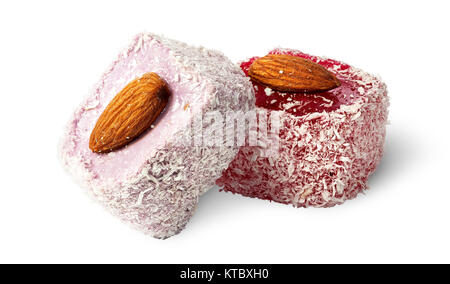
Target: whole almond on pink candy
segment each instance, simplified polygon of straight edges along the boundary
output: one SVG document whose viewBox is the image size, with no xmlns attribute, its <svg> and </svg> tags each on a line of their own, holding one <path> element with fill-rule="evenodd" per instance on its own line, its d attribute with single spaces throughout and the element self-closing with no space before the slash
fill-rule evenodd
<svg viewBox="0 0 450 284">
<path fill-rule="evenodd" d="M 89 146 L 92 151 L 98 153 L 103 153 L 113 151 L 124 147 L 149 129 L 167 105 L 170 94 L 166 82 L 155 73 L 146 73 L 141 77 L 132 81 L 120 92 L 119 92 L 109 104 L 99 118 L 90 136 Z"/>
<path fill-rule="evenodd" d="M 197 117 L 209 112 L 226 113 L 230 110 L 237 111 L 246 111 L 254 108 L 255 99 L 253 89 L 248 79 L 240 69 L 220 52 L 190 46 L 175 40 L 144 32 L 134 37 L 130 45 L 119 53 L 117 57 L 99 80 L 88 97 L 73 114 L 60 145 L 60 157 L 68 172 L 99 202 L 113 214 L 126 223 L 143 232 L 157 238 L 167 238 L 181 232 L 195 212 L 200 195 L 212 188 L 214 183 L 238 152 L 238 147 L 220 147 L 204 145 L 196 146 L 184 145 L 184 138 Z M 211 126 L 202 125 L 202 131 L 211 130 Z M 224 128 L 224 124 L 215 124 L 213 131 L 217 127 Z"/>
<path fill-rule="evenodd" d="M 327 91 L 338 87 L 342 84 L 332 73 L 320 65 L 310 60 L 304 58 L 283 54 L 270 54 L 254 61 L 251 66 L 248 73 L 252 80 L 278 91 L 285 92 L 298 92 L 313 93 Z"/>
</svg>

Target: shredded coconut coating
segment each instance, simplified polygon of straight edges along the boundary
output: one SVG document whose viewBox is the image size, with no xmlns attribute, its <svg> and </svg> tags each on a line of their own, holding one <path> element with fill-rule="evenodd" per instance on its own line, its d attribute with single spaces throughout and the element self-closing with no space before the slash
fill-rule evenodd
<svg viewBox="0 0 450 284">
<path fill-rule="evenodd" d="M 180 42 L 145 32 L 136 36 L 129 47 L 123 50 L 89 95 L 74 113 L 60 144 L 60 155 L 62 162 L 70 174 L 97 200 L 122 220 L 140 230 L 157 238 L 167 238 L 180 232 L 194 213 L 199 196 L 213 186 L 215 181 L 238 153 L 238 147 L 200 147 L 180 146 L 184 131 L 183 126 L 173 134 L 164 137 L 164 143 L 157 148 L 151 156 L 145 157 L 145 162 L 139 165 L 139 170 L 131 173 L 122 179 L 102 179 L 102 174 L 91 167 L 92 161 L 85 151 L 78 148 L 81 128 L 80 121 L 93 109 L 98 107 L 104 86 L 111 83 L 111 75 L 116 68 L 123 68 L 125 73 L 133 68 L 125 64 L 127 58 L 141 52 L 152 52 L 152 46 L 156 45 L 166 51 L 166 58 L 156 59 L 167 62 L 181 73 L 174 74 L 180 85 L 192 85 L 193 99 L 190 103 L 196 107 L 195 114 L 213 111 L 224 113 L 228 110 L 237 110 L 246 111 L 254 108 L 254 95 L 251 83 L 239 68 L 226 58 L 222 53 L 200 47 L 192 47 Z M 194 118 L 194 113 L 186 111 L 191 123 Z M 204 122 L 203 129 L 211 127 L 211 123 Z M 185 104 L 176 107 L 187 109 Z M 145 135 L 139 139 L 147 139 Z M 135 145 L 129 145 L 129 149 Z"/>
<path fill-rule="evenodd" d="M 353 198 L 368 188 L 367 182 L 369 175 L 373 173 L 382 158 L 385 138 L 389 104 L 386 86 L 380 79 L 353 67 L 342 70 L 337 66 L 343 63 L 324 58 L 307 55 L 314 61 L 324 66 L 333 64 L 335 68 L 327 68 L 343 80 L 354 80 L 361 86 L 353 92 L 358 92 L 355 100 L 347 104 L 343 104 L 336 110 L 311 113 L 298 116 L 282 110 L 267 110 L 271 112 L 279 111 L 281 118 L 279 157 L 262 157 L 260 148 L 247 146 L 241 148 L 238 154 L 217 183 L 225 191 L 287 204 L 291 204 L 295 207 L 331 207 Z M 298 51 L 286 49 L 276 49 L 269 53 L 304 54 Z"/>
</svg>

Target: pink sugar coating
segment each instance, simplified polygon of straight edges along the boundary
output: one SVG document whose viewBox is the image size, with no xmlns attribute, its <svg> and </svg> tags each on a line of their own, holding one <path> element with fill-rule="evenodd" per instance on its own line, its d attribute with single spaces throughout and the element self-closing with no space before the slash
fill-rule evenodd
<svg viewBox="0 0 450 284">
<path fill-rule="evenodd" d="M 292 205 L 296 207 L 331 207 L 353 198 L 359 193 L 368 188 L 367 181 L 370 174 L 374 172 L 381 159 L 383 152 L 389 103 L 385 84 L 378 78 L 339 61 L 308 55 L 295 50 L 283 49 L 275 49 L 269 53 L 294 55 L 310 59 L 325 67 L 341 80 L 342 86 L 329 92 L 311 95 L 299 94 L 280 94 L 259 84 L 253 83 L 257 99 L 257 110 L 269 110 L 269 112 L 277 112 L 281 115 L 280 146 L 279 156 L 273 157 L 263 157 L 258 147 L 245 146 L 241 148 L 238 154 L 228 168 L 216 182 L 225 191 Z M 246 74 L 250 65 L 256 58 L 241 63 L 241 67 Z M 292 107 L 294 102 L 303 102 Z"/>
</svg>

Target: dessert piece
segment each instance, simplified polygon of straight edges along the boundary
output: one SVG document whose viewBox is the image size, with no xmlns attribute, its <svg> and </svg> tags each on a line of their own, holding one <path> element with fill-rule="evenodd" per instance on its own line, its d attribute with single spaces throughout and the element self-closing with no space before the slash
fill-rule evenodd
<svg viewBox="0 0 450 284">
<path fill-rule="evenodd" d="M 384 144 L 389 102 L 385 85 L 380 79 L 339 61 L 309 55 L 296 50 L 276 49 L 263 58 L 256 57 L 241 63 L 242 70 L 251 77 L 256 94 L 256 104 L 258 111 L 266 111 L 270 114 L 278 114 L 280 118 L 279 143 L 279 152 L 267 157 L 261 155 L 264 149 L 260 146 L 244 146 L 216 184 L 226 191 L 292 205 L 296 207 L 330 207 L 356 197 L 358 193 L 368 188 L 367 181 L 370 174 L 374 172 L 383 154 Z"/>
<path fill-rule="evenodd" d="M 96 199 L 124 221 L 157 238 L 167 238 L 182 230 L 194 212 L 199 196 L 210 188 L 237 153 L 238 147 L 193 145 L 190 134 L 193 121 L 209 112 L 246 111 L 254 108 L 255 98 L 251 84 L 240 69 L 219 52 L 190 46 L 180 42 L 145 33 L 135 37 L 129 47 L 123 50 L 75 112 L 61 141 L 60 155 L 66 168 Z M 204 121 L 200 130 L 211 131 L 222 128 L 223 124 L 211 121 Z"/>
</svg>

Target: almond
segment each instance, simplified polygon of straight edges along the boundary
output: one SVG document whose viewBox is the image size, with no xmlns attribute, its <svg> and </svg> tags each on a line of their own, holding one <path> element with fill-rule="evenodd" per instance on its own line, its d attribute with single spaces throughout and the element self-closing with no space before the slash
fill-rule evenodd
<svg viewBox="0 0 450 284">
<path fill-rule="evenodd" d="M 140 78 L 136 79 L 131 82 L 114 97 L 100 116 L 90 136 L 89 147 L 94 153 L 102 153 L 114 151 L 127 145 L 142 134 L 149 129 L 164 109 L 168 102 L 170 94 L 167 85 L 164 80 L 155 73 L 146 73 Z"/>
<path fill-rule="evenodd" d="M 310 93 L 327 91 L 335 88 L 341 85 L 340 81 L 330 72 L 319 64 L 307 59 L 295 56 L 280 54 L 270 54 L 254 61 L 249 69 L 249 76 L 255 81 L 271 88 L 274 90 L 284 92 L 303 92 Z"/>
</svg>

